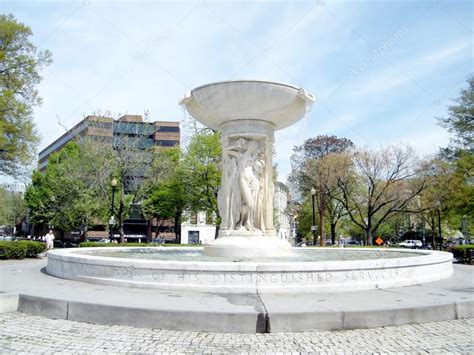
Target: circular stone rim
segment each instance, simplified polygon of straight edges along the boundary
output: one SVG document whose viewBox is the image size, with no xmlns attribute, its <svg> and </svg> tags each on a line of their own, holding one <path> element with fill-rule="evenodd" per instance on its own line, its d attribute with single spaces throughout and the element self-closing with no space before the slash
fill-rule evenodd
<svg viewBox="0 0 474 355">
<path fill-rule="evenodd" d="M 231 83 L 258 83 L 269 84 L 288 87 L 294 89 L 295 89 L 297 92 L 300 88 L 294 85 L 266 80 L 248 80 L 242 79 L 244 80 L 230 80 L 218 81 L 205 84 L 198 86 L 191 90 L 191 94 L 194 92 L 206 87 L 211 86 L 224 84 Z"/>
<path fill-rule="evenodd" d="M 220 130 L 222 125 L 227 122 L 233 121 L 252 120 L 260 120 L 274 124 L 274 130 L 281 130 L 295 123 L 305 116 L 316 99 L 314 95 L 301 88 L 289 84 L 271 81 L 259 80 L 227 80 L 204 84 L 197 87 L 188 92 L 179 102 L 186 110 L 189 114 L 202 124 L 213 129 Z M 212 86 L 230 86 L 239 84 L 256 85 L 272 87 L 277 87 L 280 94 L 284 93 L 294 99 L 292 103 L 283 107 L 279 107 L 280 110 L 285 109 L 292 108 L 293 112 L 289 115 L 287 120 L 283 120 L 284 115 L 280 114 L 276 116 L 278 118 L 275 122 L 275 116 L 270 119 L 264 118 L 259 115 L 257 116 L 228 117 L 224 119 L 218 115 L 211 115 L 208 107 L 202 105 L 202 101 L 198 99 L 200 91 L 211 90 Z M 302 101 L 300 105 L 296 105 L 298 99 Z M 277 110 L 274 107 L 271 111 Z"/>
<path fill-rule="evenodd" d="M 382 250 L 422 254 L 418 256 L 386 259 L 303 262 L 228 262 L 151 260 L 107 257 L 79 254 L 77 249 L 68 249 L 49 251 L 46 272 L 50 275 L 66 279 L 102 284 L 152 289 L 220 293 L 290 293 L 294 292 L 313 293 L 341 292 L 406 286 L 440 280 L 452 276 L 452 253 L 436 251 L 395 249 L 390 248 Z M 184 247 L 155 247 L 163 250 L 201 250 L 202 248 Z M 297 248 L 306 252 L 322 250 L 334 250 L 334 248 Z M 362 252 L 375 251 L 371 248 L 351 249 L 351 251 Z M 114 247 L 113 250 L 138 250 L 132 247 Z M 105 251 L 100 248 L 81 248 L 81 251 L 92 250 Z M 289 275 L 294 279 L 287 283 Z M 236 277 L 242 278 L 232 284 Z M 142 248 L 149 250 L 154 247 Z"/>
<path fill-rule="evenodd" d="M 142 266 L 151 266 L 155 265 L 168 266 L 170 270 L 185 269 L 198 265 L 215 266 L 207 269 L 222 270 L 222 267 L 229 267 L 239 270 L 246 266 L 254 267 L 256 266 L 263 267 L 268 271 L 276 271 L 283 267 L 287 270 L 296 271 L 300 270 L 305 271 L 309 268 L 315 269 L 319 268 L 328 269 L 328 265 L 331 269 L 340 270 L 347 270 L 349 264 L 356 262 L 363 262 L 365 267 L 360 267 L 360 269 L 380 267 L 380 263 L 387 262 L 396 264 L 396 267 L 425 265 L 440 262 L 452 261 L 453 258 L 451 253 L 433 250 L 394 248 L 382 248 L 378 249 L 368 248 L 333 248 L 329 247 L 307 248 L 301 248 L 293 247 L 292 249 L 307 253 L 316 252 L 320 250 L 330 250 L 364 252 L 374 252 L 378 251 L 393 252 L 403 252 L 409 254 L 420 254 L 416 257 L 411 256 L 396 258 L 365 259 L 343 260 L 309 261 L 296 262 L 290 261 L 271 261 L 267 262 L 249 261 L 217 261 L 157 260 L 147 259 L 125 258 L 99 255 L 82 254 L 81 251 L 136 250 L 198 250 L 203 251 L 203 247 L 167 247 L 158 246 L 154 247 L 116 247 L 110 248 L 98 247 L 74 248 L 67 248 L 47 251 L 48 258 L 58 259 L 60 258 L 69 261 L 80 259 L 85 259 L 89 261 L 105 262 L 115 265 L 119 265 L 132 262 Z M 430 260 L 425 260 L 431 256 Z"/>
</svg>

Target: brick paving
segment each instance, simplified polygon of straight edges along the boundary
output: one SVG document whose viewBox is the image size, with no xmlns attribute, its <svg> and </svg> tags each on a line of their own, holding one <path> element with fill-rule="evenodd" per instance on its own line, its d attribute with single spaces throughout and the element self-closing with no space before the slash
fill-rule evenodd
<svg viewBox="0 0 474 355">
<path fill-rule="evenodd" d="M 26 315 L 18 312 L 0 314 L 0 353 L 81 353 L 85 354 L 98 353 L 174 353 L 199 354 L 248 353 L 277 353 L 281 354 L 304 353 L 325 353 L 329 354 L 352 353 L 466 353 L 474 353 L 474 319 L 455 320 L 422 324 L 385 327 L 372 329 L 325 332 L 259 334 L 230 334 L 175 331 L 91 324 L 64 320 L 55 320 L 43 317 Z"/>
</svg>

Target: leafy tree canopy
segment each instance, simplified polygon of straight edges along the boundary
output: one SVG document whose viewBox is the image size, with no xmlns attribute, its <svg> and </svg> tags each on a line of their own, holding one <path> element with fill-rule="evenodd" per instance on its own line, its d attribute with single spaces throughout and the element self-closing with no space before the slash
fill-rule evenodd
<svg viewBox="0 0 474 355">
<path fill-rule="evenodd" d="M 467 80 L 468 86 L 467 88 L 461 90 L 460 95 L 457 99 L 454 100 L 456 104 L 448 107 L 448 117 L 440 118 L 439 121 L 442 126 L 448 129 L 449 132 L 453 134 L 451 141 L 451 146 L 442 150 L 442 154 L 446 157 L 457 155 L 457 150 L 465 150 L 474 155 L 474 75 L 470 75 Z"/>
<path fill-rule="evenodd" d="M 37 144 L 39 140 L 32 117 L 34 106 L 40 105 L 41 99 L 38 95 L 36 87 L 42 79 L 39 73 L 41 69 L 51 63 L 51 53 L 47 51 L 38 51 L 29 38 L 32 34 L 31 28 L 19 22 L 11 15 L 0 15 L 0 156 L 0 173 L 12 176 L 20 175 L 21 169 L 29 165 L 34 158 Z"/>
<path fill-rule="evenodd" d="M 107 200 L 99 198 L 102 186 L 98 177 L 97 165 L 104 166 L 98 161 L 100 157 L 96 156 L 89 146 L 79 144 L 75 142 L 70 142 L 59 152 L 51 156 L 45 173 L 35 172 L 32 178 L 32 184 L 26 189 L 25 198 L 28 206 L 31 210 L 31 222 L 41 224 L 49 224 L 64 230 L 71 230 L 78 229 L 87 230 L 90 226 L 106 221 L 109 205 Z"/>
<path fill-rule="evenodd" d="M 4 189 L 0 187 L 0 206 L 2 206 L 0 209 L 0 225 L 5 225 L 13 227 L 15 224 L 19 223 L 24 216 L 26 212 L 26 208 L 23 197 L 21 194 L 11 192 Z"/>
<path fill-rule="evenodd" d="M 216 214 L 218 217 L 217 196 L 220 184 L 221 173 L 219 168 L 221 152 L 220 134 L 209 130 L 203 130 L 193 135 L 183 159 L 183 168 L 182 172 L 185 177 L 185 186 L 189 200 L 189 206 L 192 211 L 203 211 Z"/>
<path fill-rule="evenodd" d="M 183 175 L 181 172 L 180 151 L 179 147 L 172 147 L 174 148 L 160 150 L 157 155 L 153 164 L 155 169 L 160 171 L 160 177 L 150 182 L 152 185 L 149 189 L 150 193 L 149 197 L 144 200 L 142 207 L 144 213 L 150 217 L 157 216 L 163 218 L 174 218 L 179 219 L 184 209 L 186 208 L 188 199 L 186 198 Z"/>
</svg>

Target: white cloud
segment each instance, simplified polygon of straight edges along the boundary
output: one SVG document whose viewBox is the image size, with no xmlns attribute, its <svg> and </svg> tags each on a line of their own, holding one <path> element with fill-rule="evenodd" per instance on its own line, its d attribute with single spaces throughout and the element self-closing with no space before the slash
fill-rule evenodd
<svg viewBox="0 0 474 355">
<path fill-rule="evenodd" d="M 403 144 L 407 144 L 415 148 L 419 155 L 422 156 L 433 155 L 439 152 L 439 148 L 448 145 L 449 141 L 449 134 L 443 129 L 439 127 L 433 126 L 432 127 L 428 127 L 422 131 L 416 130 L 404 135 L 403 139 L 397 141 L 398 143 Z"/>
<path fill-rule="evenodd" d="M 441 67 L 450 65 L 456 61 L 464 58 L 469 55 L 472 44 L 462 41 L 450 45 L 443 48 L 434 50 L 427 54 L 421 54 L 414 58 L 411 58 L 402 62 L 395 62 L 393 67 L 389 64 L 383 66 L 381 70 L 369 73 L 363 77 L 371 77 L 364 82 L 361 80 L 356 81 L 358 88 L 352 91 L 354 95 L 361 96 L 367 96 L 376 94 L 402 87 L 409 83 L 413 84 L 415 78 L 422 77 L 429 74 L 432 74 L 435 68 L 439 70 Z M 416 75 L 411 76 L 414 72 Z"/>
</svg>

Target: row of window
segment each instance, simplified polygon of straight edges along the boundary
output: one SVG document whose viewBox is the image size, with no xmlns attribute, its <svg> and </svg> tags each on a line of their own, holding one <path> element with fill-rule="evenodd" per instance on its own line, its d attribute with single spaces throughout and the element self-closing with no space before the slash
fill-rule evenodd
<svg viewBox="0 0 474 355">
<path fill-rule="evenodd" d="M 179 145 L 179 141 L 175 140 L 156 140 L 154 145 L 166 147 L 170 147 L 174 146 Z"/>
<path fill-rule="evenodd" d="M 155 130 L 153 125 L 151 124 L 144 123 L 122 122 L 115 122 L 114 125 L 114 134 L 130 134 L 145 135 L 149 135 L 153 134 Z"/>
<path fill-rule="evenodd" d="M 156 132 L 173 132 L 178 133 L 180 132 L 180 128 L 176 126 L 161 126 L 157 128 Z"/>
</svg>

